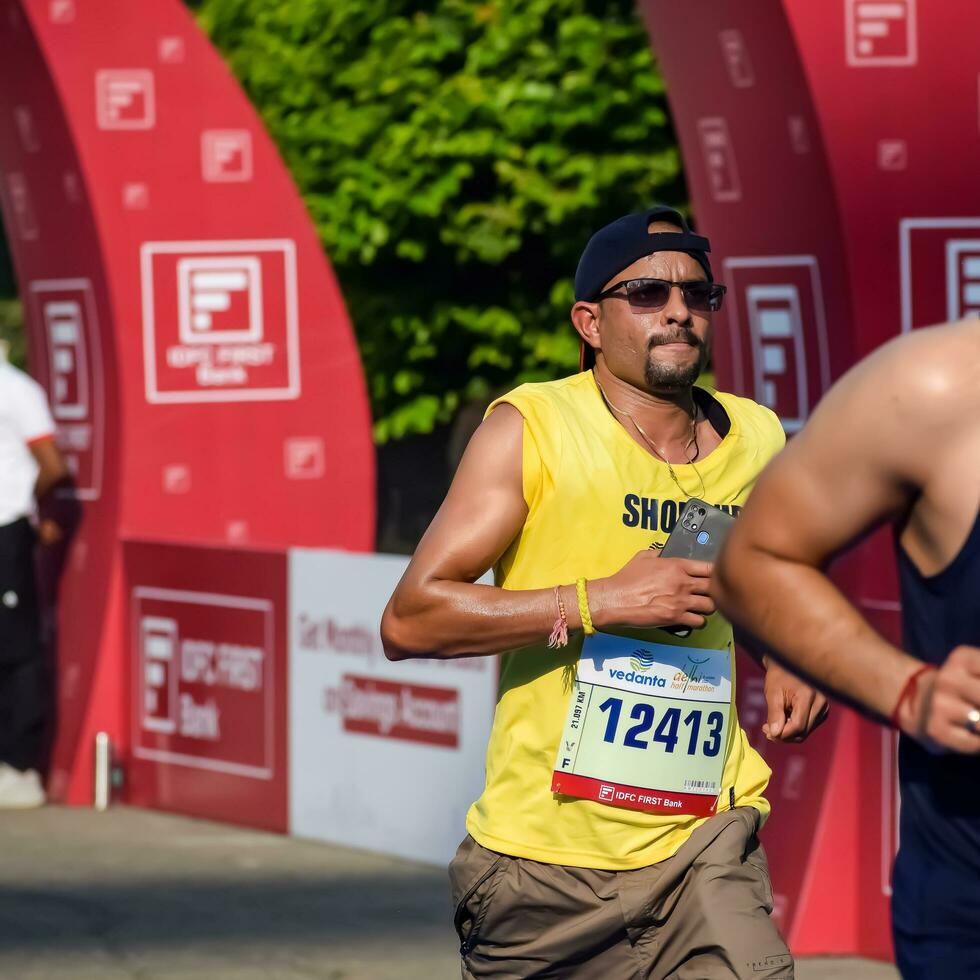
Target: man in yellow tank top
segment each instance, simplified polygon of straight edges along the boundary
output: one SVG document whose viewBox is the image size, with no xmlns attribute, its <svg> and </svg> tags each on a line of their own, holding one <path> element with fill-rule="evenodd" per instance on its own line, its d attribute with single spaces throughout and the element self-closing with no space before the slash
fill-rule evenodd
<svg viewBox="0 0 980 980">
<path fill-rule="evenodd" d="M 578 265 L 572 321 L 583 342 L 583 373 L 555 382 L 523 385 L 494 403 L 465 453 L 451 489 L 386 609 L 381 631 L 388 658 L 502 655 L 500 690 L 488 751 L 486 789 L 467 814 L 468 833 L 450 868 L 464 977 L 568 977 L 786 980 L 793 977 L 793 959 L 770 919 L 772 897 L 766 860 L 756 834 L 770 809 L 763 795 L 770 772 L 738 726 L 732 628 L 714 609 L 707 562 L 660 557 L 658 552 L 693 497 L 737 515 L 761 469 L 785 443 L 777 417 L 753 401 L 695 386 L 710 351 L 710 321 L 723 302 L 724 287 L 713 282 L 707 244 L 674 210 L 661 207 L 621 218 L 592 236 Z M 767 667 L 768 737 L 798 741 L 824 719 L 826 700 L 777 665 Z M 490 566 L 496 571 L 494 587 L 475 583 Z"/>
</svg>

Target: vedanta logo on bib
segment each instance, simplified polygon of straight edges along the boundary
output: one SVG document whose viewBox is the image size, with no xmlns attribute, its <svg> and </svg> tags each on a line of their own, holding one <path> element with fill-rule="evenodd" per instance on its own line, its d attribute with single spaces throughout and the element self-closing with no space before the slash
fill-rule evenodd
<svg viewBox="0 0 980 980">
<path fill-rule="evenodd" d="M 663 677 L 659 677 L 639 674 L 634 671 L 626 672 L 622 670 L 609 669 L 608 673 L 611 678 L 647 686 L 662 687 L 666 687 L 666 681 Z"/>
</svg>

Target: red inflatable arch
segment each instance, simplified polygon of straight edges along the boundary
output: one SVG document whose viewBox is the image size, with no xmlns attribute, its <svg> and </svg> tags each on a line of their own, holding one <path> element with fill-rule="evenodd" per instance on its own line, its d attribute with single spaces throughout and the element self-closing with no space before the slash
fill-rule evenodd
<svg viewBox="0 0 980 980">
<path fill-rule="evenodd" d="M 369 413 L 359 358 L 340 294 L 296 189 L 249 102 L 179 0 L 1 0 L 0 13 L 0 199 L 26 313 L 31 371 L 45 384 L 82 504 L 82 523 L 69 551 L 61 585 L 58 625 L 59 720 L 49 783 L 56 799 L 89 800 L 91 744 L 96 721 L 125 743 L 128 675 L 122 624 L 133 597 L 125 586 L 126 563 L 140 558 L 126 543 L 138 539 L 242 549 L 236 591 L 247 596 L 264 574 L 261 549 L 307 546 L 370 550 L 374 534 L 374 460 Z M 155 559 L 191 590 L 205 586 L 208 572 L 196 561 L 182 568 L 179 547 Z M 142 778 L 136 768 L 131 798 L 147 800 L 170 793 L 177 776 Z M 281 812 L 266 821 L 283 824 Z"/>
<path fill-rule="evenodd" d="M 898 333 L 980 312 L 980 120 L 978 98 L 980 7 L 971 0 L 926 4 L 923 0 L 752 0 L 640 0 L 673 106 L 697 217 L 714 244 L 713 263 L 731 291 L 715 348 L 720 384 L 773 406 L 790 433 L 799 428 L 824 391 L 850 364 Z M 891 860 L 897 847 L 894 737 L 838 707 L 829 728 L 801 747 L 769 747 L 758 731 L 762 716 L 761 683 L 746 666 L 740 704 L 743 720 L 773 766 L 773 816 L 766 832 L 776 894 L 776 914 L 795 953 L 842 951 L 887 957 Z M 894 640 L 900 636 L 900 612 L 889 539 L 879 535 L 837 574 L 868 619 Z"/>
</svg>

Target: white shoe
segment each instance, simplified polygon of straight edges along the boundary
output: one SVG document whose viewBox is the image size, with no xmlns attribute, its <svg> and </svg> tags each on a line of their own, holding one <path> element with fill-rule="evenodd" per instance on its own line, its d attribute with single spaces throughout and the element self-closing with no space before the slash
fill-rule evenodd
<svg viewBox="0 0 980 980">
<path fill-rule="evenodd" d="M 43 806 L 47 800 L 38 771 L 32 769 L 21 771 L 5 763 L 0 763 L 0 809 L 28 809 Z"/>
</svg>

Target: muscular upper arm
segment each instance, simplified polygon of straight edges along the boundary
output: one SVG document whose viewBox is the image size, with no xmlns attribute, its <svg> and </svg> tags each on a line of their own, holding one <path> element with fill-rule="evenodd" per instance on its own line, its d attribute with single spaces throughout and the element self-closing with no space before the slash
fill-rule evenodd
<svg viewBox="0 0 980 980">
<path fill-rule="evenodd" d="M 474 582 L 497 561 L 519 532 L 527 516 L 522 483 L 522 464 L 524 420 L 515 407 L 505 403 L 496 408 L 477 430 L 469 443 L 446 498 L 422 539 L 395 595 L 396 602 L 414 588 L 436 580 Z"/>
<path fill-rule="evenodd" d="M 761 476 L 731 538 L 729 560 L 751 560 L 746 551 L 762 551 L 781 558 L 817 566 L 880 523 L 901 516 L 925 479 L 938 435 L 948 415 L 937 376 L 916 363 L 915 351 L 900 343 L 889 345 L 847 374 L 826 396 L 808 423 Z M 724 560 L 719 571 L 725 575 Z"/>
</svg>

